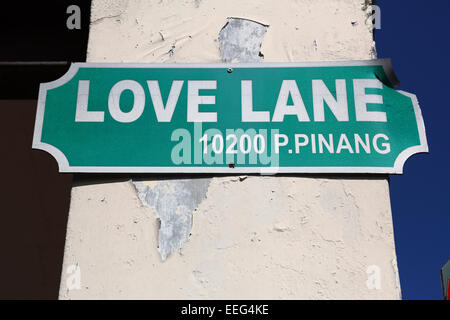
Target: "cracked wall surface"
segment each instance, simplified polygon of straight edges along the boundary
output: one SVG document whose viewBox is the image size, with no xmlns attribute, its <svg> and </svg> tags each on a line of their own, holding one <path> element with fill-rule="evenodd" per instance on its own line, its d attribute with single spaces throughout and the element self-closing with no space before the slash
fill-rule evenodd
<svg viewBox="0 0 450 320">
<path fill-rule="evenodd" d="M 73 188 L 60 293 L 60 299 L 101 298 L 191 299 L 211 298 L 254 299 L 397 299 L 400 294 L 397 271 L 388 183 L 385 176 L 279 176 L 179 177 L 175 175 L 115 182 L 77 185 Z M 94 0 L 92 6 L 91 26 L 88 50 L 88 62 L 215 62 L 251 59 L 268 62 L 370 59 L 373 55 L 372 31 L 367 27 L 364 2 L 358 0 L 238 1 L 159 1 L 120 1 L 114 2 Z M 244 23 L 257 31 L 247 53 L 235 46 L 224 56 L 223 43 L 242 44 L 251 32 L 245 32 L 237 37 L 222 33 L 228 27 L 236 28 L 240 29 Z M 368 266 L 378 266 L 381 277 L 381 288 L 368 289 Z M 68 267 L 79 264 L 81 288 L 69 290 L 67 283 L 71 276 Z M 230 25 L 230 17 L 246 19 L 234 22 Z"/>
</svg>

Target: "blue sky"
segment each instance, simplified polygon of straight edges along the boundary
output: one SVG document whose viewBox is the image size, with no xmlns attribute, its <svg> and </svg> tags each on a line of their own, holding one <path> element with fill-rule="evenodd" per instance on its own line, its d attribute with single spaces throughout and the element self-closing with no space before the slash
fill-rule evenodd
<svg viewBox="0 0 450 320">
<path fill-rule="evenodd" d="M 450 0 L 423 1 L 389 0 L 378 0 L 377 4 L 381 10 L 381 28 L 374 33 L 379 58 L 391 58 L 395 72 L 401 83 L 400 89 L 416 94 L 420 104 L 425 123 L 430 153 L 415 155 L 406 162 L 403 175 L 390 176 L 390 188 L 395 238 L 403 299 L 443 299 L 440 278 L 440 269 L 450 258 L 450 212 L 448 205 L 450 198 L 450 84 L 450 20 L 448 16 L 450 12 Z"/>
</svg>

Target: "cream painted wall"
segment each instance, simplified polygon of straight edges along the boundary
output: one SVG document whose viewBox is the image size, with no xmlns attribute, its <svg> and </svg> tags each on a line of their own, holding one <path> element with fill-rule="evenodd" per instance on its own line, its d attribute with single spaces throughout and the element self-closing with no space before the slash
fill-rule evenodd
<svg viewBox="0 0 450 320">
<path fill-rule="evenodd" d="M 388 183 L 385 176 L 346 176 L 334 177 L 303 175 L 293 176 L 210 177 L 179 179 L 157 178 L 134 184 L 130 181 L 78 185 L 73 188 L 60 293 L 60 299 L 132 299 L 397 299 L 400 295 L 397 271 Z M 263 38 L 261 50 L 266 62 L 371 59 L 374 52 L 371 30 L 365 24 L 366 14 L 360 0 L 243 1 L 239 0 L 143 1 L 107 1 L 93 0 L 88 55 L 89 62 L 221 62 L 218 36 L 228 17 L 247 18 L 270 26 Z M 189 239 L 178 252 L 170 254 L 164 262 L 157 248 L 159 220 L 165 210 L 192 212 L 193 225 Z M 142 200 L 144 189 L 152 193 L 154 204 Z M 377 275 L 379 280 L 379 289 L 370 286 Z"/>
</svg>

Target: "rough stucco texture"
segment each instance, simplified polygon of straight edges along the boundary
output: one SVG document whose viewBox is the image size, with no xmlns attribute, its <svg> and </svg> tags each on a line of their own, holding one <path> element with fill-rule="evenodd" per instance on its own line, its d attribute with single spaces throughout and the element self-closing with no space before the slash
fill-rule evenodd
<svg viewBox="0 0 450 320">
<path fill-rule="evenodd" d="M 60 294 L 60 299 L 100 298 L 192 299 L 211 298 L 256 299 L 397 299 L 399 292 L 388 183 L 384 176 L 330 178 L 311 176 L 250 176 L 245 179 L 236 176 L 180 179 L 159 179 L 85 185 L 73 187 Z M 371 30 L 364 24 L 367 17 L 360 0 L 246 1 L 118 1 L 114 2 L 93 0 L 88 56 L 90 62 L 220 62 L 225 59 L 218 36 L 231 17 L 255 21 L 262 29 L 256 32 L 260 38 L 250 51 L 255 53 L 262 42 L 256 61 L 293 61 L 370 59 L 374 52 Z M 71 275 L 65 271 L 75 264 L 79 265 L 81 288 L 69 290 L 66 284 Z M 368 289 L 368 266 L 377 266 L 380 271 L 380 289 Z M 245 53 L 229 58 L 240 61 Z"/>
</svg>

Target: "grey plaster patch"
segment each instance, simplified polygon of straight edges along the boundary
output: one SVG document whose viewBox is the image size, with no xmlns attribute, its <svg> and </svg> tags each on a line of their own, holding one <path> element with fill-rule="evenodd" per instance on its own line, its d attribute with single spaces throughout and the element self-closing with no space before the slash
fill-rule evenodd
<svg viewBox="0 0 450 320">
<path fill-rule="evenodd" d="M 361 230 L 360 221 L 361 210 L 358 205 L 358 203 L 353 194 L 347 190 L 345 184 L 341 182 L 338 184 L 324 181 L 320 185 L 320 194 L 319 199 L 321 206 L 325 213 L 329 215 L 331 219 L 342 219 L 344 223 L 342 233 L 342 240 L 348 245 L 354 245 Z"/>
<path fill-rule="evenodd" d="M 158 236 L 158 250 L 161 254 L 162 260 L 165 260 L 169 254 L 180 250 L 183 243 L 188 241 L 192 225 L 192 215 L 194 210 L 205 198 L 211 179 L 203 179 L 168 180 L 159 182 L 152 188 L 139 181 L 133 181 L 138 193 L 139 198 L 144 205 L 155 208 L 155 215 L 160 221 L 160 228 Z"/>
<path fill-rule="evenodd" d="M 260 62 L 263 60 L 263 56 L 260 51 L 263 37 L 267 31 L 268 26 L 251 20 L 239 18 L 228 18 L 228 22 L 222 29 L 219 34 L 219 41 L 222 61 L 227 62 Z"/>
<path fill-rule="evenodd" d="M 140 181 L 133 181 L 141 201 L 144 205 L 154 208 L 156 217 L 160 220 L 160 228 L 158 236 L 158 249 L 164 261 L 169 254 L 180 250 L 184 242 L 188 241 L 193 221 L 193 211 L 205 198 L 211 179 L 186 179 L 184 180 L 171 180 L 158 182 L 155 187 L 151 188 Z M 264 59 L 260 51 L 262 40 L 269 26 L 251 20 L 236 18 L 229 18 L 227 23 L 222 29 L 219 34 L 222 61 L 227 62 L 237 61 L 242 62 L 260 62 Z M 173 55 L 174 44 L 169 52 L 169 56 Z M 165 40 L 163 35 L 160 31 L 161 39 Z M 200 1 L 196 1 L 196 5 L 200 5 Z M 243 181 L 247 178 L 238 178 Z"/>
</svg>

